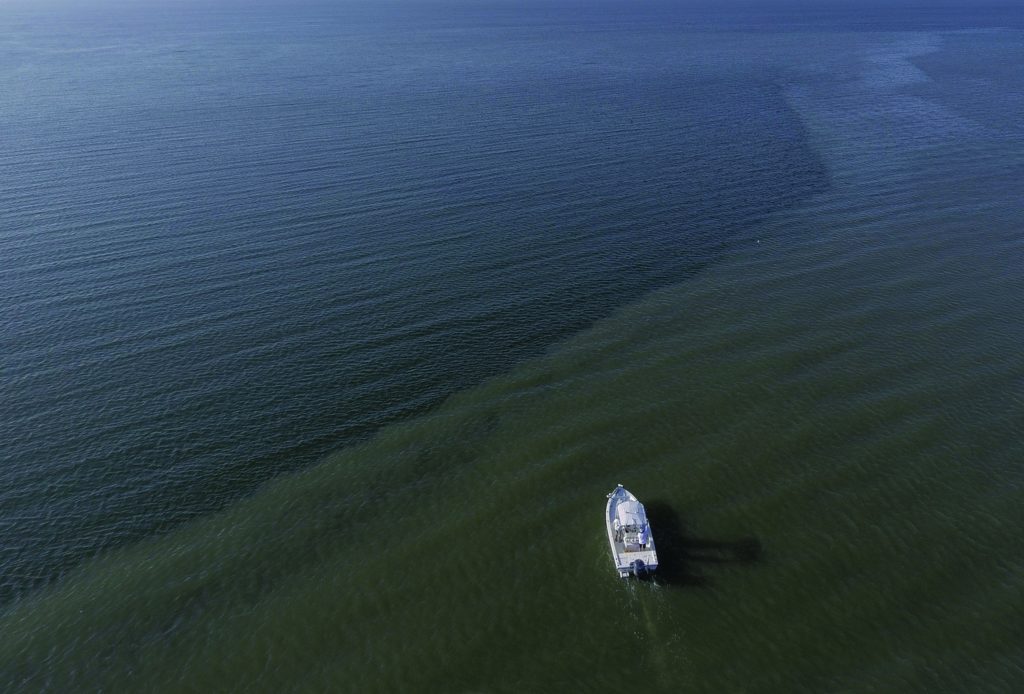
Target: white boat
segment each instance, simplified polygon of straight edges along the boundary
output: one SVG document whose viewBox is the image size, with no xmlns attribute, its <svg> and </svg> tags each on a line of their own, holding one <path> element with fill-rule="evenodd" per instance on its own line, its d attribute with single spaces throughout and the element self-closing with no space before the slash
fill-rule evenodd
<svg viewBox="0 0 1024 694">
<path fill-rule="evenodd" d="M 635 496 L 619 484 L 615 490 L 607 495 L 606 519 L 607 531 L 613 560 L 620 577 L 639 575 L 656 570 L 658 563 L 654 540 L 644 507 Z"/>
</svg>

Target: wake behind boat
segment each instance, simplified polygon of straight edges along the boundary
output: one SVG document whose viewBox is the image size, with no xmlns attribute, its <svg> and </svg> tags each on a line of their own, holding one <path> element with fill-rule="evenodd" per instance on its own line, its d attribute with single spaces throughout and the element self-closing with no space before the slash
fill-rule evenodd
<svg viewBox="0 0 1024 694">
<path fill-rule="evenodd" d="M 619 484 L 615 490 L 607 495 L 606 519 L 607 531 L 613 560 L 621 578 L 655 571 L 658 564 L 653 535 L 643 506 L 634 495 Z"/>
</svg>

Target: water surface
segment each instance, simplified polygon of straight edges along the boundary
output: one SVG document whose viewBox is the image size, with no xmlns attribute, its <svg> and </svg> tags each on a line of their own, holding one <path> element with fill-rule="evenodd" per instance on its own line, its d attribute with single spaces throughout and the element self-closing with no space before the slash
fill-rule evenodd
<svg viewBox="0 0 1024 694">
<path fill-rule="evenodd" d="M 1024 64 L 1020 24 L 998 13 L 836 14 L 805 21 L 638 15 L 633 23 L 531 9 L 493 15 L 443 13 L 426 25 L 397 19 L 248 15 L 245 23 L 104 24 L 75 47 L 25 18 L 0 78 L 27 98 L 3 101 L 4 117 L 19 128 L 4 156 L 3 216 L 5 400 L 4 568 L 0 673 L 9 689 L 349 688 L 353 691 L 602 691 L 613 677 L 645 681 L 653 691 L 1015 690 L 1024 685 L 1022 487 L 1022 139 L 1017 110 Z M 649 504 L 664 566 L 654 583 L 622 582 L 611 569 L 600 520 L 605 493 L 620 481 Z"/>
</svg>

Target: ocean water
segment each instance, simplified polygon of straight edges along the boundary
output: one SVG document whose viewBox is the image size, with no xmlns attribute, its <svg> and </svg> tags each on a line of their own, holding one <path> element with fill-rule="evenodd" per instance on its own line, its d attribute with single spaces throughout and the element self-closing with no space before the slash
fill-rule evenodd
<svg viewBox="0 0 1024 694">
<path fill-rule="evenodd" d="M 245 7 L 6 8 L 1 44 L 0 234 L 4 466 L 0 470 L 0 679 L 5 689 L 465 691 L 607 691 L 615 681 L 643 682 L 652 691 L 1015 691 L 1024 687 L 1024 443 L 1024 267 L 1024 26 L 1014 10 L 709 9 L 684 6 L 473 5 Z M 605 493 L 620 481 L 648 504 L 664 565 L 653 582 L 622 582 L 611 568 L 601 521 Z"/>
</svg>

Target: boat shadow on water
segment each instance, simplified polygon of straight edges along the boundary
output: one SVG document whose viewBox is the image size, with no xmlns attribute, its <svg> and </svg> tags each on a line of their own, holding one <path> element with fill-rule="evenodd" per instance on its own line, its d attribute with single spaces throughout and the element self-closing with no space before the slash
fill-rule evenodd
<svg viewBox="0 0 1024 694">
<path fill-rule="evenodd" d="M 666 503 L 654 501 L 645 505 L 646 513 L 651 525 L 656 543 L 659 563 L 656 572 L 648 575 L 643 579 L 664 585 L 705 587 L 712 585 L 712 578 L 705 573 L 705 569 L 715 565 L 753 564 L 760 560 L 762 553 L 761 542 L 755 537 L 747 537 L 734 540 L 721 540 L 695 537 L 687 532 L 678 514 Z"/>
</svg>

